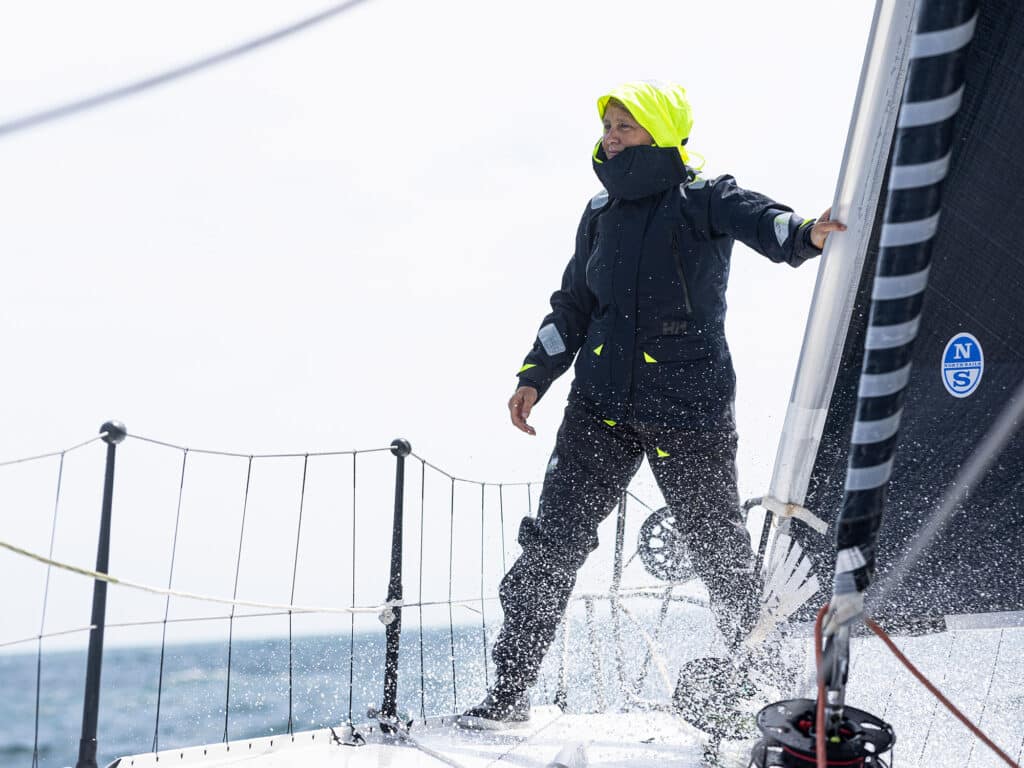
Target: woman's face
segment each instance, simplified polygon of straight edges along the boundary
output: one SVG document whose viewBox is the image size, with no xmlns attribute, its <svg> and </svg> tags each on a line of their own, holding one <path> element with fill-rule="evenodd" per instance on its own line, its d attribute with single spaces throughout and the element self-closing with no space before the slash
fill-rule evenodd
<svg viewBox="0 0 1024 768">
<path fill-rule="evenodd" d="M 653 138 L 627 111 L 613 103 L 609 103 L 606 107 L 603 120 L 604 130 L 602 141 L 602 146 L 606 155 L 610 159 L 627 147 L 636 146 L 649 146 L 654 144 Z"/>
</svg>

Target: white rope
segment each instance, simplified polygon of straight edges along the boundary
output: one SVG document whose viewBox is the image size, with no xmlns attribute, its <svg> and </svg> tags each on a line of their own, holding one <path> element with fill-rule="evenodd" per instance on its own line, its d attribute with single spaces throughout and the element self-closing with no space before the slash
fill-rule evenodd
<svg viewBox="0 0 1024 768">
<path fill-rule="evenodd" d="M 228 605 L 303 613 L 360 614 L 379 614 L 401 604 L 395 601 L 375 606 L 341 607 L 302 606 L 276 603 L 270 603 L 215 597 L 145 585 L 51 559 L 0 540 L 0 547 L 44 564 L 111 584 L 139 590 L 155 594 Z"/>
</svg>

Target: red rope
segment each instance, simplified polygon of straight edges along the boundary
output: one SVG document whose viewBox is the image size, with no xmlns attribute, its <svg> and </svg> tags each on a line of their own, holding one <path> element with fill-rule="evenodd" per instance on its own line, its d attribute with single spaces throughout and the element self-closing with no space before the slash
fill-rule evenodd
<svg viewBox="0 0 1024 768">
<path fill-rule="evenodd" d="M 824 618 L 830 606 L 826 603 L 818 612 L 815 624 L 815 657 L 817 676 L 816 734 L 815 735 L 817 768 L 827 768 L 827 756 L 825 740 L 825 683 L 824 674 L 822 669 L 823 655 L 822 627 Z"/>
<path fill-rule="evenodd" d="M 877 623 L 869 618 L 864 619 L 870 629 L 879 636 L 901 663 L 958 719 L 978 738 L 997 754 L 1006 763 L 1013 768 L 1020 768 L 1019 764 L 997 746 L 971 721 L 944 696 L 909 660 L 897 647 L 893 641 Z"/>
<path fill-rule="evenodd" d="M 1022 767 L 996 745 L 922 674 L 899 649 L 888 635 L 876 622 L 869 618 L 865 618 L 867 625 L 887 646 L 896 657 L 914 676 L 931 693 L 979 739 L 991 749 L 1012 768 Z M 828 603 L 819 610 L 815 624 L 815 657 L 818 681 L 817 688 L 816 721 L 816 732 L 815 736 L 817 768 L 828 768 L 825 740 L 825 683 L 822 668 L 823 655 L 822 624 L 829 607 Z"/>
</svg>

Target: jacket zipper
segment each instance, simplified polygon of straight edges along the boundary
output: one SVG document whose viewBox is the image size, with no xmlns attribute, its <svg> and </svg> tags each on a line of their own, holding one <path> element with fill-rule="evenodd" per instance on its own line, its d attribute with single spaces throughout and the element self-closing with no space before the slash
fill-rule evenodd
<svg viewBox="0 0 1024 768">
<path fill-rule="evenodd" d="M 682 287 L 686 313 L 688 318 L 692 318 L 693 315 L 688 286 L 683 269 L 681 254 L 678 242 L 677 230 L 673 229 L 672 239 L 671 243 L 673 258 L 678 276 Z"/>
</svg>

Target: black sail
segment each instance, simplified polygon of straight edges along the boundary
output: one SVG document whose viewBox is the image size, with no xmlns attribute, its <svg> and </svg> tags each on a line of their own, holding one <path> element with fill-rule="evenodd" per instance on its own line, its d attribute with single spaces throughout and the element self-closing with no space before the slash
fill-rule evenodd
<svg viewBox="0 0 1024 768">
<path fill-rule="evenodd" d="M 960 114 L 953 125 L 954 142 L 922 316 L 879 541 L 877 583 L 881 583 L 918 535 L 922 525 L 948 494 L 958 472 L 999 417 L 1024 375 L 1024 80 L 1024 7 L 1014 0 L 982 0 L 973 42 L 966 61 L 966 82 Z M 1024 435 L 1016 434 L 939 535 L 880 602 L 869 606 L 870 612 L 897 629 L 941 623 L 943 616 L 1024 610 Z M 831 525 L 826 537 L 795 521 L 790 533 L 812 560 L 821 586 L 816 605 L 830 593 L 834 561 L 834 523 L 843 501 L 848 452 L 857 399 L 874 266 L 878 252 L 878 216 L 804 506 Z M 960 334 L 971 334 L 984 355 L 980 379 L 971 387 L 979 369 Z"/>
</svg>

